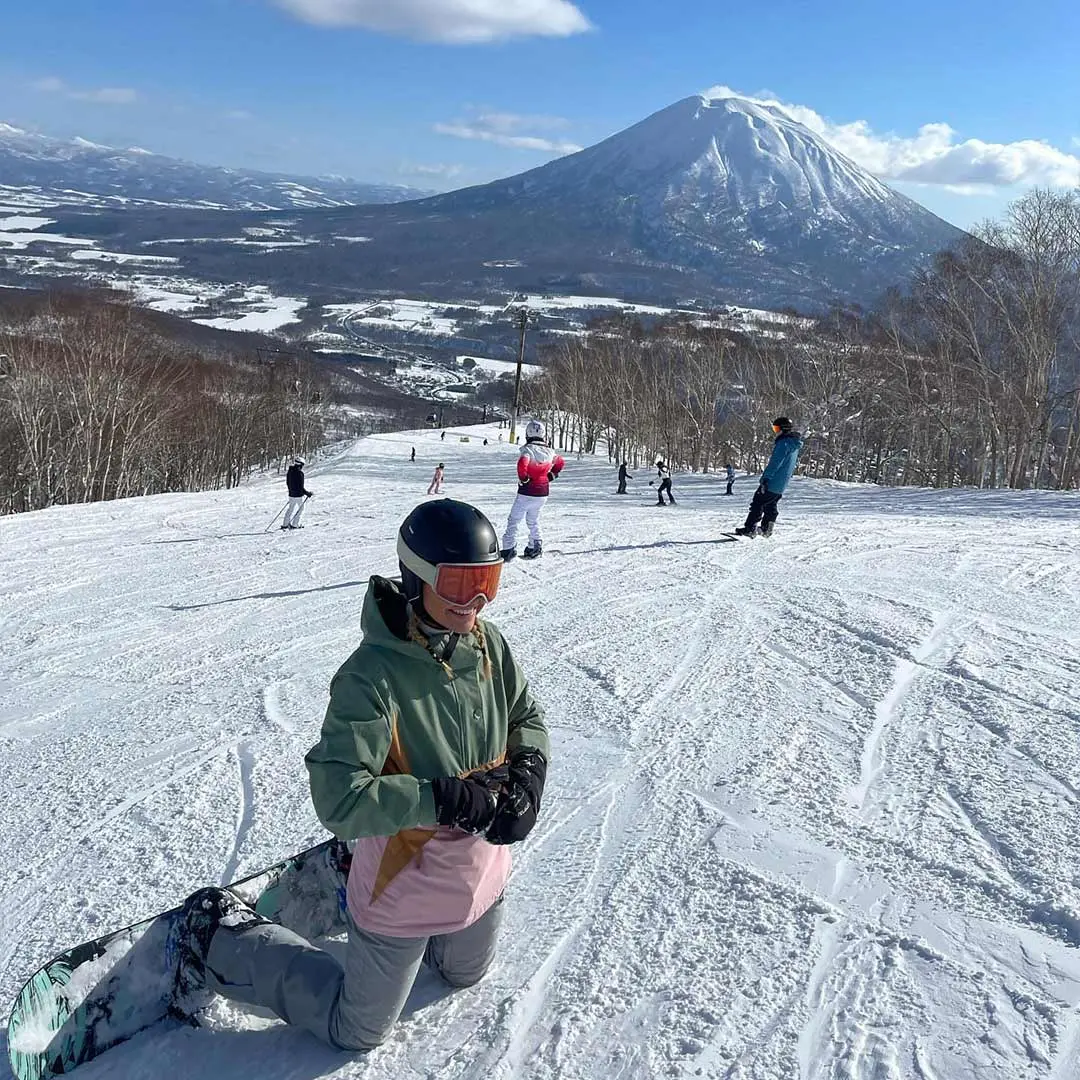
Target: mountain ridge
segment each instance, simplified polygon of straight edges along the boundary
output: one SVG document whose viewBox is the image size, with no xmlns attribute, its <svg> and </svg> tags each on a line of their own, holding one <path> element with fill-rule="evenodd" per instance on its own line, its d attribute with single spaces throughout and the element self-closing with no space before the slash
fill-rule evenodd
<svg viewBox="0 0 1080 1080">
<path fill-rule="evenodd" d="M 430 192 L 402 185 L 366 183 L 336 176 L 304 176 L 197 163 L 135 147 L 120 148 L 97 143 L 78 136 L 66 140 L 29 131 L 0 121 L 0 205 L 12 202 L 22 188 L 24 201 L 35 208 L 70 207 L 105 209 L 128 205 L 169 206 L 194 209 L 285 210 L 400 201 L 426 197 Z"/>
<path fill-rule="evenodd" d="M 402 296 L 437 299 L 542 291 L 612 296 L 668 306 L 727 304 L 820 311 L 835 303 L 868 305 L 966 234 L 893 190 L 781 110 L 742 98 L 693 95 L 675 103 L 592 146 L 508 178 L 406 202 L 297 209 L 285 223 L 269 215 L 237 211 L 225 214 L 143 209 L 95 216 L 60 215 L 58 231 L 91 230 L 96 242 L 127 252 L 144 250 L 176 260 L 186 272 L 203 279 L 259 281 L 299 295 Z M 267 234 L 260 246 L 237 238 Z"/>
</svg>

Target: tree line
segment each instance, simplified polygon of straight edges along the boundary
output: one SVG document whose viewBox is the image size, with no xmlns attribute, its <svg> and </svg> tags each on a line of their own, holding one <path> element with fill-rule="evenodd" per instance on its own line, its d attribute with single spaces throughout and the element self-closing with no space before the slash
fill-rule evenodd
<svg viewBox="0 0 1080 1080">
<path fill-rule="evenodd" d="M 120 301 L 87 294 L 55 294 L 5 302 L 0 317 L 0 514 L 65 504 L 163 492 L 236 486 L 252 469 L 272 467 L 289 454 L 313 452 L 324 440 L 324 420 L 319 405 L 328 380 L 315 366 L 195 348 L 162 332 L 147 312 Z"/>
<path fill-rule="evenodd" d="M 592 452 L 603 439 L 612 461 L 665 461 L 704 472 L 730 462 L 751 471 L 760 468 L 770 447 L 770 419 L 784 413 L 805 427 L 808 438 L 799 464 L 806 475 L 852 481 L 932 486 L 1027 487 L 1080 487 L 1080 195 L 1036 190 L 1011 205 L 1003 221 L 981 225 L 956 250 L 942 253 L 903 289 L 895 289 L 872 311 L 837 309 L 816 320 L 787 317 L 749 331 L 713 318 L 663 320 L 649 327 L 626 317 L 604 320 L 579 339 L 566 338 L 545 352 L 546 374 L 528 387 L 529 407 L 545 416 L 563 446 Z"/>
</svg>

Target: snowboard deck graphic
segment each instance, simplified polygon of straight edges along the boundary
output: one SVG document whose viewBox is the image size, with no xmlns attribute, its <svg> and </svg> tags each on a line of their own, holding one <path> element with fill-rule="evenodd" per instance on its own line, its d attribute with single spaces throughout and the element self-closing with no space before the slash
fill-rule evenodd
<svg viewBox="0 0 1080 1080">
<path fill-rule="evenodd" d="M 178 907 L 141 922 L 71 948 L 46 963 L 26 983 L 12 1006 L 7 1032 L 9 1061 L 15 1080 L 41 1080 L 62 1075 L 168 1017 L 181 1020 L 205 1005 L 212 995 L 176 1001 L 174 990 L 177 967 L 177 935 L 182 926 L 182 909 Z M 262 914 L 311 940 L 344 932 L 345 888 L 349 856 L 347 846 L 334 838 L 227 886 Z"/>
</svg>

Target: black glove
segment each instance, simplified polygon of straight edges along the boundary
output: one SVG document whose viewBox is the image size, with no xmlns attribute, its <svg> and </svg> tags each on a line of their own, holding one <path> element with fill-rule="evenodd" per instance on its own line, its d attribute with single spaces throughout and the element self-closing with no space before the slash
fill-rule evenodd
<svg viewBox="0 0 1080 1080">
<path fill-rule="evenodd" d="M 455 777 L 445 777 L 431 780 L 438 824 L 457 828 L 468 833 L 476 834 L 483 833 L 491 826 L 495 817 L 497 805 L 497 794 L 484 780 L 472 777 L 462 779 Z"/>
<path fill-rule="evenodd" d="M 549 471 L 547 479 L 548 478 L 549 482 L 553 482 L 557 477 L 558 474 L 552 471 Z"/>
<path fill-rule="evenodd" d="M 767 482 L 763 479 L 759 484 L 758 490 L 758 494 L 768 494 L 768 489 Z"/>
<path fill-rule="evenodd" d="M 517 751 L 512 755 L 509 768 L 509 779 L 498 799 L 497 809 L 493 820 L 486 833 L 487 840 L 493 844 L 510 844 L 519 842 L 525 838 L 536 824 L 546 777 L 547 762 L 542 753 L 535 749 L 525 748 Z"/>
</svg>

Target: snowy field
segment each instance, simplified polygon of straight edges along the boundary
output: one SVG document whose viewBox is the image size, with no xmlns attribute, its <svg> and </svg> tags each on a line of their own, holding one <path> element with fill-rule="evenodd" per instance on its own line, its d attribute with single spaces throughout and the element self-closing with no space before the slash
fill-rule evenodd
<svg viewBox="0 0 1080 1080">
<path fill-rule="evenodd" d="M 79 1070 L 82 1080 L 316 1079 L 641 1080 L 654 1077 L 753 1080 L 1077 1080 L 1080 1069 L 1080 502 L 1075 494 L 896 490 L 795 480 L 773 541 L 716 542 L 743 515 L 755 482 L 741 477 L 730 500 L 719 478 L 675 475 L 676 507 L 656 508 L 645 467 L 622 499 L 606 461 L 570 458 L 545 512 L 546 550 L 541 563 L 510 565 L 491 615 L 509 637 L 547 711 L 554 751 L 542 821 L 515 858 L 502 950 L 486 982 L 452 994 L 425 975 L 389 1043 L 366 1058 L 335 1054 L 305 1034 L 219 1002 L 200 1027 L 142 1036 Z M 151 497 L 0 518 L 0 999 L 9 1002 L 28 973 L 58 949 L 170 906 L 199 885 L 226 882 L 320 839 L 301 758 L 318 734 L 330 677 L 358 642 L 361 597 L 369 574 L 392 572 L 395 527 L 425 491 L 434 462 L 446 461 L 447 494 L 479 503 L 501 528 L 514 493 L 514 448 L 474 428 L 465 444 L 456 431 L 375 436 L 308 472 L 312 500 L 302 534 L 262 531 L 286 495 L 282 478 L 261 479 L 236 491 Z"/>
</svg>

